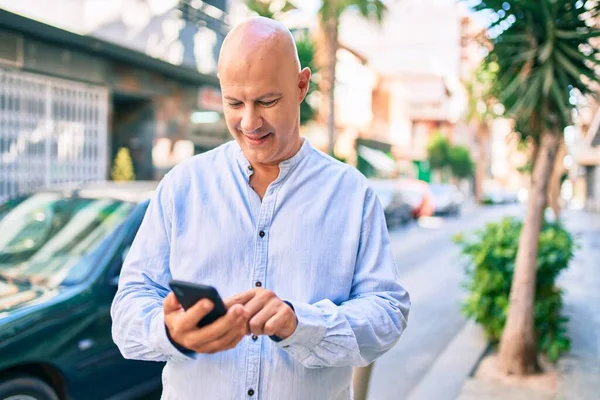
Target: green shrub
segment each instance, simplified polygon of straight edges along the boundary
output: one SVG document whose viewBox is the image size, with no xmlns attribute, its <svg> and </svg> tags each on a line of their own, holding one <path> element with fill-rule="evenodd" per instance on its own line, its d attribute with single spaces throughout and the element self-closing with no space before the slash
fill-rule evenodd
<svg viewBox="0 0 600 400">
<path fill-rule="evenodd" d="M 467 277 L 465 284 L 468 294 L 462 309 L 465 315 L 482 325 L 489 340 L 495 345 L 499 342 L 506 319 L 509 302 L 510 289 L 517 253 L 522 222 L 516 218 L 508 217 L 496 223 L 489 224 L 483 229 L 476 232 L 474 236 L 469 238 L 459 235 L 454 238 L 461 247 L 461 252 L 469 261 L 466 269 Z M 573 238 L 560 224 L 544 222 L 540 236 L 537 263 L 537 273 L 534 312 L 534 323 L 540 353 L 544 354 L 552 361 L 556 361 L 562 353 L 568 350 L 570 345 L 566 329 L 567 318 L 561 315 L 563 302 L 561 289 L 557 288 L 556 281 L 561 271 L 567 268 L 573 256 L 575 245 Z"/>
</svg>

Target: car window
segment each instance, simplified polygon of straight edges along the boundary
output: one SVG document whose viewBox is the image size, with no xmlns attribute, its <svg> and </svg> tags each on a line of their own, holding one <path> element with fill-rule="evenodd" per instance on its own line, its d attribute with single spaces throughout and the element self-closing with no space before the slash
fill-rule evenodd
<svg viewBox="0 0 600 400">
<path fill-rule="evenodd" d="M 95 250 L 130 214 L 136 204 L 112 199 L 98 199 L 75 197 L 66 197 L 58 193 L 37 193 L 19 201 L 3 206 L 0 217 L 0 273 L 5 277 L 37 284 L 55 286 L 67 280 L 76 281 L 86 276 L 92 266 L 86 256 Z"/>
</svg>

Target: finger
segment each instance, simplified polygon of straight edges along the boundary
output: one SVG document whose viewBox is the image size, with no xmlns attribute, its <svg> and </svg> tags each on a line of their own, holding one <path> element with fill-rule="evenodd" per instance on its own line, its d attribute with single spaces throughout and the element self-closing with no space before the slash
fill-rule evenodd
<svg viewBox="0 0 600 400">
<path fill-rule="evenodd" d="M 244 305 L 245 304 L 249 301 L 256 296 L 257 290 L 253 289 L 249 290 L 241 293 L 239 293 L 224 300 L 224 303 L 227 309 L 236 304 L 240 304 Z"/>
<path fill-rule="evenodd" d="M 190 333 L 186 339 L 189 340 L 190 345 L 197 347 L 219 339 L 227 334 L 228 332 L 245 329 L 247 319 L 245 315 L 245 311 L 241 305 L 234 305 L 227 313 L 224 317 L 217 320 L 209 325 Z"/>
<path fill-rule="evenodd" d="M 254 297 L 244 305 L 244 309 L 245 308 L 249 314 L 250 318 L 253 318 L 257 313 L 263 309 L 268 302 L 278 297 L 271 291 L 267 290 L 263 290 Z"/>
<path fill-rule="evenodd" d="M 206 299 L 202 299 L 194 304 L 194 305 L 187 310 L 185 312 L 181 317 L 180 321 L 180 325 L 183 330 L 194 330 L 199 321 L 203 318 L 212 310 L 214 306 L 211 300 Z"/>
<path fill-rule="evenodd" d="M 295 329 L 295 320 L 296 316 L 288 312 L 285 308 L 282 308 L 264 324 L 264 334 L 270 336 L 279 334 L 283 332 L 286 337 L 290 335 Z"/>
<path fill-rule="evenodd" d="M 253 334 L 258 335 L 264 334 L 264 327 L 267 321 L 276 314 L 277 314 L 280 304 L 277 304 L 277 302 L 270 302 L 253 317 L 250 319 L 249 324 L 250 330 Z"/>
<path fill-rule="evenodd" d="M 245 335 L 245 324 L 241 324 L 235 328 L 237 329 L 232 329 L 220 338 L 205 344 L 199 347 L 197 351 L 204 353 L 212 354 L 220 351 L 224 351 L 233 348 L 242 340 Z"/>
<path fill-rule="evenodd" d="M 164 311 L 166 314 L 171 313 L 177 311 L 181 309 L 181 306 L 173 292 L 169 292 L 169 293 L 166 297 L 163 302 L 163 307 Z"/>
</svg>

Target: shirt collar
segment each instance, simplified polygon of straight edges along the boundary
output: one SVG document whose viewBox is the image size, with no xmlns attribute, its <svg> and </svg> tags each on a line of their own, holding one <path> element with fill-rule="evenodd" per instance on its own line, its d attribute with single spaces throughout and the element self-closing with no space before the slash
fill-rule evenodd
<svg viewBox="0 0 600 400">
<path fill-rule="evenodd" d="M 307 138 L 301 138 L 302 142 L 301 148 L 299 150 L 295 155 L 288 159 L 283 161 L 279 164 L 280 172 L 280 178 L 284 176 L 289 171 L 304 159 L 311 151 L 312 147 L 309 142 Z M 246 175 L 249 176 L 252 174 L 252 168 L 250 163 L 244 154 L 238 142 L 234 138 L 233 144 L 238 162 L 241 167 L 246 171 Z"/>
</svg>

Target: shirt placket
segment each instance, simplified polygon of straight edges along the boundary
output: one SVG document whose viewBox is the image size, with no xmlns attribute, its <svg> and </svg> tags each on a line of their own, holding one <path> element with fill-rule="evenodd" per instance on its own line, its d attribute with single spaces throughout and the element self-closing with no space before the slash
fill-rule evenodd
<svg viewBox="0 0 600 400">
<path fill-rule="evenodd" d="M 271 223 L 275 202 L 275 194 L 279 185 L 276 181 L 270 185 L 262 200 L 257 221 L 255 236 L 254 259 L 253 263 L 252 286 L 260 288 L 268 288 L 266 280 L 268 253 L 268 248 L 269 230 Z M 261 355 L 262 341 L 266 337 L 253 335 L 249 338 L 246 371 L 246 399 L 266 399 L 265 395 L 259 392 Z"/>
</svg>

